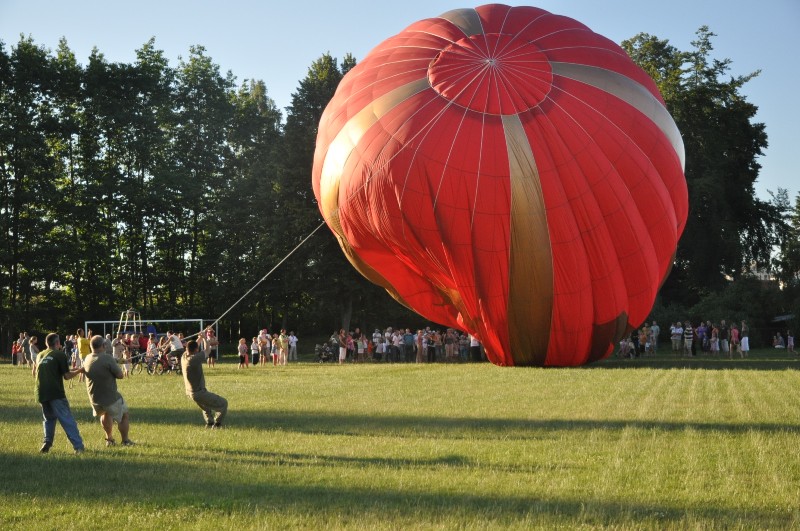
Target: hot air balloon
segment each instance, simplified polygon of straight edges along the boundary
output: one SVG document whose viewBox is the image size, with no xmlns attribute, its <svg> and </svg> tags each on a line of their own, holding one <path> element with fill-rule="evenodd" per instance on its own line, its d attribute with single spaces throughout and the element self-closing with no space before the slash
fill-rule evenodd
<svg viewBox="0 0 800 531">
<path fill-rule="evenodd" d="M 483 343 L 489 360 L 498 365 L 577 366 L 609 356 L 618 340 L 644 321 L 671 266 L 688 210 L 682 138 L 652 79 L 616 44 L 574 20 L 532 7 L 496 5 L 459 9 L 417 22 L 380 44 L 344 77 L 320 120 L 313 169 L 313 188 L 322 214 L 350 262 L 369 280 L 383 287 L 397 300 L 429 320 L 471 332 Z"/>
</svg>

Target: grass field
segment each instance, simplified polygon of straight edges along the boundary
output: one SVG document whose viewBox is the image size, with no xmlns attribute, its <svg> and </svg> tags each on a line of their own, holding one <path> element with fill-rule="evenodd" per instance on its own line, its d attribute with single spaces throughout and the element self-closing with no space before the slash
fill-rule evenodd
<svg viewBox="0 0 800 531">
<path fill-rule="evenodd" d="M 444 365 L 367 364 L 340 366 L 303 363 L 287 367 L 237 371 L 233 360 L 206 372 L 208 387 L 231 402 L 227 429 L 204 430 L 200 410 L 184 397 L 181 377 L 139 375 L 121 382 L 119 387 L 131 409 L 133 448 L 104 448 L 100 425 L 93 420 L 83 384 L 68 385 L 67 393 L 88 450 L 76 457 L 59 426 L 51 454 L 40 455 L 41 422 L 28 371 L 5 364 L 0 367 L 0 529 L 251 529 L 258 528 L 451 529 L 520 528 L 713 529 L 800 528 L 800 362 L 784 353 L 761 351 L 748 360 L 679 360 L 666 357 L 608 361 L 581 369 L 503 369 L 486 364 Z"/>
</svg>

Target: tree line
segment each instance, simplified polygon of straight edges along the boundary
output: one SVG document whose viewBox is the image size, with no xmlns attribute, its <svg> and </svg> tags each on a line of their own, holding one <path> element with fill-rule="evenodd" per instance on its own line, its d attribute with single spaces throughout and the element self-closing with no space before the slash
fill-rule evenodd
<svg viewBox="0 0 800 531">
<path fill-rule="evenodd" d="M 260 79 L 238 83 L 231 72 L 223 74 L 202 46 L 191 47 L 187 57 L 173 67 L 152 39 L 137 50 L 135 62 L 109 62 L 96 48 L 82 65 L 63 38 L 53 52 L 24 36 L 10 48 L 0 41 L 0 336 L 7 342 L 16 329 L 69 329 L 87 319 L 111 319 L 130 306 L 148 318 L 217 317 L 321 223 L 310 180 L 317 125 L 340 80 L 357 62 L 349 53 L 341 61 L 325 53 L 310 65 L 306 77 L 300 80 L 284 116 Z M 655 78 L 686 142 L 690 218 L 659 304 L 695 305 L 749 272 L 754 264 L 772 269 L 788 286 L 796 286 L 800 264 L 800 195 L 793 209 L 785 190 L 778 190 L 770 202 L 754 195 L 759 157 L 767 144 L 765 125 L 752 122 L 758 108 L 743 97 L 739 89 L 755 74 L 727 79 L 730 62 L 710 58 L 712 33 L 701 27 L 693 50 L 685 52 L 644 33 L 622 43 L 629 54 Z M 343 256 L 330 232 L 323 228 L 229 314 L 247 327 L 289 325 L 307 333 L 331 331 L 352 320 L 359 325 L 415 324 L 422 321 L 358 275 Z"/>
</svg>

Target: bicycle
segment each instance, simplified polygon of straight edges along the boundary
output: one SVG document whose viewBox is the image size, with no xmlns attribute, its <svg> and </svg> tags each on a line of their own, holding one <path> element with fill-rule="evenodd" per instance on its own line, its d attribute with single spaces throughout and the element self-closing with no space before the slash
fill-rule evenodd
<svg viewBox="0 0 800 531">
<path fill-rule="evenodd" d="M 131 374 L 140 374 L 147 366 L 148 374 L 152 374 L 148 361 L 146 358 L 146 353 L 140 353 L 142 352 L 136 354 L 131 357 Z"/>
<path fill-rule="evenodd" d="M 177 357 L 162 353 L 155 362 L 154 367 L 154 373 L 160 375 L 169 372 L 173 372 L 178 375 L 181 375 L 181 367 L 179 359 Z"/>
</svg>

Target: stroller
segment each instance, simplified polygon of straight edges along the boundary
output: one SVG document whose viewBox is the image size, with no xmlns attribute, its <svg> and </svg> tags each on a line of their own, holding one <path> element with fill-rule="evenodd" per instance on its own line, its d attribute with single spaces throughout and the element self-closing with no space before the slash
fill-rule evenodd
<svg viewBox="0 0 800 531">
<path fill-rule="evenodd" d="M 334 357 L 330 345 L 327 343 L 323 344 L 315 344 L 315 354 L 320 364 L 325 362 L 332 361 Z"/>
</svg>

